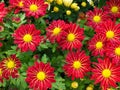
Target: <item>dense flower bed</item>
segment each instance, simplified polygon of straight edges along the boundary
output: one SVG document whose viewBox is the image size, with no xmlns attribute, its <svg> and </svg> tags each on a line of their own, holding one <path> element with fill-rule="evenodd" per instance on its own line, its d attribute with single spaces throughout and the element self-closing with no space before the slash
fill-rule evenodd
<svg viewBox="0 0 120 90">
<path fill-rule="evenodd" d="M 120 23 L 120 0 L 2 0 L 0 3 L 0 86 L 1 90 L 119 90 L 120 88 Z"/>
</svg>

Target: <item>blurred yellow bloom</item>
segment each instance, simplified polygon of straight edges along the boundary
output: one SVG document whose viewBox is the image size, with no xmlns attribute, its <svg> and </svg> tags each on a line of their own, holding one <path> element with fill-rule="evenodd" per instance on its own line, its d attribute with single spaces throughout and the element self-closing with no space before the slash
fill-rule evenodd
<svg viewBox="0 0 120 90">
<path fill-rule="evenodd" d="M 77 11 L 81 8 L 78 6 L 73 10 Z"/>
<path fill-rule="evenodd" d="M 74 9 L 78 7 L 77 5 L 79 4 L 75 3 L 72 3 L 71 6 L 72 9 Z"/>
<path fill-rule="evenodd" d="M 75 81 L 71 83 L 71 87 L 75 89 L 78 88 L 78 82 Z"/>
<path fill-rule="evenodd" d="M 85 89 L 88 90 L 93 90 L 94 88 L 95 87 L 91 84 Z"/>
<path fill-rule="evenodd" d="M 62 5 L 63 1 L 61 0 L 56 0 L 56 2 L 58 5 Z"/>
<path fill-rule="evenodd" d="M 86 7 L 87 3 L 86 2 L 82 2 L 81 5 L 82 7 Z"/>
<path fill-rule="evenodd" d="M 72 4 L 73 0 L 63 0 L 64 5 L 67 7 L 68 7 Z"/>
<path fill-rule="evenodd" d="M 71 11 L 69 10 L 67 10 L 66 13 L 66 15 L 71 15 Z"/>
<path fill-rule="evenodd" d="M 54 12 L 58 12 L 59 10 L 59 8 L 55 6 L 53 9 Z"/>
</svg>

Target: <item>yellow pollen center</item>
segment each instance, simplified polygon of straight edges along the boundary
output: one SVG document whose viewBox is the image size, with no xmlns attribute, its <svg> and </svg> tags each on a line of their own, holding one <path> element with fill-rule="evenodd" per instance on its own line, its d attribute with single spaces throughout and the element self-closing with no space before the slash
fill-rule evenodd
<svg viewBox="0 0 120 90">
<path fill-rule="evenodd" d="M 108 69 L 104 69 L 102 72 L 102 76 L 106 78 L 109 78 L 111 75 L 111 71 Z"/>
<path fill-rule="evenodd" d="M 10 60 L 6 63 L 7 68 L 12 69 L 16 66 L 15 65 L 14 61 Z"/>
<path fill-rule="evenodd" d="M 115 49 L 115 54 L 119 56 L 120 56 L 120 47 L 119 47 Z"/>
<path fill-rule="evenodd" d="M 116 13 L 118 12 L 118 7 L 117 6 L 113 6 L 111 9 L 111 12 Z"/>
<path fill-rule="evenodd" d="M 19 7 L 23 7 L 23 2 L 21 0 L 19 3 Z"/>
<path fill-rule="evenodd" d="M 99 23 L 101 19 L 101 17 L 97 15 L 93 17 L 94 22 Z"/>
<path fill-rule="evenodd" d="M 26 34 L 23 38 L 24 41 L 27 42 L 31 42 L 32 40 L 32 36 L 30 34 Z"/>
<path fill-rule="evenodd" d="M 68 33 L 67 39 L 70 43 L 71 42 L 75 40 L 75 35 L 71 33 L 69 35 Z"/>
<path fill-rule="evenodd" d="M 106 37 L 109 39 L 113 38 L 114 36 L 114 32 L 112 31 L 107 31 L 106 33 Z"/>
<path fill-rule="evenodd" d="M 103 47 L 103 43 L 101 42 L 97 42 L 96 45 L 96 49 L 101 49 Z"/>
<path fill-rule="evenodd" d="M 54 29 L 53 32 L 54 35 L 58 35 L 60 33 L 61 29 L 57 27 L 57 28 Z"/>
<path fill-rule="evenodd" d="M 37 79 L 39 79 L 41 81 L 45 80 L 46 76 L 44 72 L 40 71 L 37 75 Z"/>
<path fill-rule="evenodd" d="M 0 69 L 0 76 L 2 76 L 2 69 Z"/>
<path fill-rule="evenodd" d="M 35 12 L 38 10 L 38 6 L 34 4 L 33 4 L 31 5 L 30 6 L 30 11 Z"/>
<path fill-rule="evenodd" d="M 81 68 L 81 66 L 82 66 L 80 61 L 74 61 L 73 66 L 76 70 L 77 69 Z"/>
</svg>

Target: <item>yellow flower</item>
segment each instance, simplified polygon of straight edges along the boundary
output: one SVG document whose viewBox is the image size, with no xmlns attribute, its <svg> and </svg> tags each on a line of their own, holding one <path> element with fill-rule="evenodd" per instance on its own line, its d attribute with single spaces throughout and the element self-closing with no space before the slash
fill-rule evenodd
<svg viewBox="0 0 120 90">
<path fill-rule="evenodd" d="M 59 8 L 55 6 L 53 9 L 54 12 L 58 12 L 59 10 Z"/>
<path fill-rule="evenodd" d="M 67 10 L 66 13 L 66 15 L 71 15 L 71 11 L 69 10 Z"/>
<path fill-rule="evenodd" d="M 78 7 L 77 5 L 79 4 L 75 3 L 72 3 L 71 6 L 72 9 L 74 9 Z"/>
<path fill-rule="evenodd" d="M 78 6 L 73 10 L 77 11 L 81 8 Z"/>
<path fill-rule="evenodd" d="M 61 0 L 56 0 L 56 2 L 58 5 L 62 5 L 63 1 Z"/>
<path fill-rule="evenodd" d="M 86 7 L 87 3 L 86 2 L 82 2 L 81 5 L 82 7 Z"/>
<path fill-rule="evenodd" d="M 91 84 L 85 89 L 88 90 L 93 90 L 94 86 Z"/>
<path fill-rule="evenodd" d="M 75 89 L 78 88 L 78 82 L 74 81 L 71 83 L 71 87 Z"/>
<path fill-rule="evenodd" d="M 63 0 L 64 5 L 67 7 L 68 7 L 72 4 L 73 0 Z"/>
</svg>

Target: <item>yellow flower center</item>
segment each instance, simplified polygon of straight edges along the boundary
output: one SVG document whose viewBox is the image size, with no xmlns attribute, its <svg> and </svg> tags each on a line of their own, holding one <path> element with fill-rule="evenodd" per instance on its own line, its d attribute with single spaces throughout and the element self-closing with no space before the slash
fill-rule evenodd
<svg viewBox="0 0 120 90">
<path fill-rule="evenodd" d="M 115 54 L 119 56 L 120 56 L 120 47 L 119 47 L 115 49 Z"/>
<path fill-rule="evenodd" d="M 69 35 L 68 33 L 67 39 L 70 43 L 71 42 L 75 40 L 75 35 L 71 33 Z"/>
<path fill-rule="evenodd" d="M 109 78 L 111 75 L 111 71 L 108 69 L 104 69 L 102 72 L 102 76 L 106 78 Z"/>
<path fill-rule="evenodd" d="M 114 37 L 114 32 L 110 30 L 111 31 L 107 31 L 106 33 L 106 37 L 110 39 Z"/>
<path fill-rule="evenodd" d="M 31 5 L 30 6 L 30 11 L 35 12 L 38 10 L 38 6 L 34 4 L 33 4 Z"/>
<path fill-rule="evenodd" d="M 23 2 L 21 0 L 19 3 L 19 7 L 23 7 Z"/>
<path fill-rule="evenodd" d="M 27 42 L 31 42 L 32 40 L 32 36 L 30 34 L 26 34 L 23 38 L 24 41 Z"/>
<path fill-rule="evenodd" d="M 96 49 L 101 49 L 103 47 L 103 43 L 101 42 L 97 42 L 96 45 Z"/>
<path fill-rule="evenodd" d="M 0 76 L 2 76 L 2 69 L 0 69 Z"/>
<path fill-rule="evenodd" d="M 6 63 L 7 68 L 12 69 L 15 67 L 15 62 L 12 60 L 10 60 L 7 62 Z"/>
<path fill-rule="evenodd" d="M 74 61 L 73 66 L 76 70 L 77 69 L 81 68 L 81 66 L 82 66 L 80 61 Z"/>
<path fill-rule="evenodd" d="M 113 6 L 111 9 L 111 12 L 116 13 L 118 12 L 118 7 L 117 6 Z"/>
<path fill-rule="evenodd" d="M 78 82 L 75 81 L 71 83 L 71 87 L 74 88 L 78 88 Z"/>
<path fill-rule="evenodd" d="M 94 22 L 99 23 L 101 19 L 101 17 L 97 15 L 93 17 Z"/>
<path fill-rule="evenodd" d="M 54 35 L 58 35 L 60 33 L 61 29 L 57 27 L 57 28 L 54 29 L 53 32 Z"/>
<path fill-rule="evenodd" d="M 38 71 L 37 78 L 38 79 L 41 81 L 45 80 L 46 76 L 44 72 L 43 71 L 40 71 L 39 73 Z"/>
</svg>

